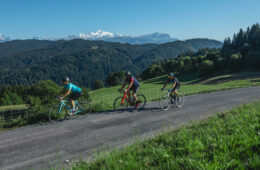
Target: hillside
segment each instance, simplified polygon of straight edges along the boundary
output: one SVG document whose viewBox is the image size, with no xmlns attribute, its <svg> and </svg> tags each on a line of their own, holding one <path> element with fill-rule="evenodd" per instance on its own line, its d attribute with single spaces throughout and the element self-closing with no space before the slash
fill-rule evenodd
<svg viewBox="0 0 260 170">
<path fill-rule="evenodd" d="M 205 39 L 198 39 L 198 44 L 196 43 L 197 39 L 195 39 L 188 41 L 177 41 L 158 45 L 154 44 L 135 45 L 97 41 L 92 41 L 76 39 L 69 41 L 50 41 L 28 40 L 13 41 L 0 44 L 0 85 L 25 85 L 32 84 L 40 80 L 50 79 L 60 84 L 60 77 L 67 75 L 71 77 L 72 81 L 79 85 L 91 87 L 96 79 L 105 80 L 110 72 L 117 72 L 123 70 L 129 70 L 136 74 L 138 74 L 150 65 L 156 61 L 175 57 L 179 54 L 192 49 L 194 51 L 199 48 L 206 48 L 208 43 L 212 48 L 212 43 L 217 47 L 221 46 L 221 43 L 217 41 Z"/>
</svg>

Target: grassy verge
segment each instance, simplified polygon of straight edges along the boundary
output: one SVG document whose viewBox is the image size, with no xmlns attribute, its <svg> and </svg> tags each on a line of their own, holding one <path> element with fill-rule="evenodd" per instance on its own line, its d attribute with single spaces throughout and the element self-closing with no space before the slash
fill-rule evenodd
<svg viewBox="0 0 260 170">
<path fill-rule="evenodd" d="M 100 156 L 95 162 L 86 162 L 82 161 L 75 164 L 72 169 L 74 170 L 89 169 L 259 169 L 260 165 L 260 100 L 258 102 L 241 106 L 234 109 L 226 113 L 221 113 L 200 122 L 189 126 L 183 126 L 170 132 L 164 133 L 152 139 L 129 146 L 121 150 L 115 150 L 104 156 Z"/>
</svg>

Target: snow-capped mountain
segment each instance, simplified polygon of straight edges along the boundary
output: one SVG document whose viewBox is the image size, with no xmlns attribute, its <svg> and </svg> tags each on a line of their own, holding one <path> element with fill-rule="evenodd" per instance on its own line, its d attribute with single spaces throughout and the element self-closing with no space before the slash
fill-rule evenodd
<svg viewBox="0 0 260 170">
<path fill-rule="evenodd" d="M 76 39 L 95 40 L 101 40 L 111 42 L 117 42 L 135 44 L 155 43 L 158 44 L 168 42 L 176 41 L 178 39 L 170 37 L 170 35 L 169 34 L 161 33 L 156 32 L 156 33 L 149 34 L 138 36 L 128 36 L 117 33 L 115 34 L 113 33 L 100 30 L 96 31 L 98 32 L 82 33 L 78 34 L 80 35 L 72 35 L 65 38 L 63 39 L 67 40 Z"/>
<path fill-rule="evenodd" d="M 44 40 L 48 40 L 52 41 L 63 40 L 82 39 L 87 40 L 101 40 L 111 42 L 117 42 L 133 44 L 141 44 L 152 43 L 159 44 L 168 42 L 172 42 L 177 40 L 176 38 L 172 38 L 169 34 L 161 33 L 156 32 L 156 33 L 149 34 L 138 36 L 133 36 L 123 35 L 119 33 L 113 33 L 105 31 L 99 30 L 95 32 L 83 33 L 81 33 L 77 35 L 72 35 L 62 38 L 58 38 L 38 37 L 34 37 L 31 39 Z M 0 34 L 0 42 L 8 41 L 12 40 L 8 37 L 4 36 Z"/>
<path fill-rule="evenodd" d="M 0 42 L 3 42 L 11 40 L 10 39 L 10 38 L 5 36 L 1 34 L 0 35 Z"/>
</svg>

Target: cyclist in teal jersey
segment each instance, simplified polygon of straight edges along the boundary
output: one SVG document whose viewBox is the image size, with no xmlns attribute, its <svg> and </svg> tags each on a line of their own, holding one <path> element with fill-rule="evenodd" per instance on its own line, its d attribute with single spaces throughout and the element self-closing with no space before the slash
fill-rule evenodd
<svg viewBox="0 0 260 170">
<path fill-rule="evenodd" d="M 71 83 L 70 82 L 68 77 L 64 77 L 63 79 L 62 77 L 62 81 L 64 85 L 64 90 L 63 88 L 59 94 L 65 94 L 59 98 L 62 100 L 63 99 L 71 93 L 70 97 L 69 95 L 69 100 L 72 107 L 72 113 L 70 114 L 73 114 L 76 110 L 74 102 L 76 100 L 82 95 L 82 89 Z"/>
</svg>

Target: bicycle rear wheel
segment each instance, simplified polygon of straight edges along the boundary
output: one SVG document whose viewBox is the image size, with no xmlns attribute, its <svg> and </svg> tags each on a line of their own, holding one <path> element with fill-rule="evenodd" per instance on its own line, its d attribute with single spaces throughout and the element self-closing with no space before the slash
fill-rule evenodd
<svg viewBox="0 0 260 170">
<path fill-rule="evenodd" d="M 184 97 L 181 93 L 179 93 L 179 97 L 176 97 L 176 99 L 175 103 L 177 107 L 182 107 L 184 104 L 184 100 L 185 102 Z"/>
<path fill-rule="evenodd" d="M 141 110 L 139 109 L 143 109 L 146 103 L 146 97 L 144 95 L 140 94 L 137 95 L 137 96 L 139 103 L 138 101 L 137 108 L 135 109 Z"/>
<path fill-rule="evenodd" d="M 62 120 L 66 119 L 69 113 L 69 112 L 66 107 L 63 107 L 59 104 L 54 104 L 51 108 L 49 112 L 48 117 L 50 121 L 58 120 Z"/>
<path fill-rule="evenodd" d="M 114 102 L 113 107 L 114 107 L 114 111 L 119 112 L 119 113 L 124 112 L 127 108 L 128 106 L 127 99 L 125 98 L 123 103 L 121 103 L 121 102 L 123 98 L 124 97 L 117 97 Z"/>
<path fill-rule="evenodd" d="M 91 105 L 89 101 L 80 101 L 77 105 L 78 107 L 78 111 L 77 109 L 78 114 L 82 114 L 80 115 L 91 113 L 92 110 Z"/>
<path fill-rule="evenodd" d="M 167 110 L 171 107 L 172 101 L 170 96 L 166 94 L 164 95 L 163 95 L 160 101 L 160 103 L 159 103 L 162 110 Z"/>
</svg>

